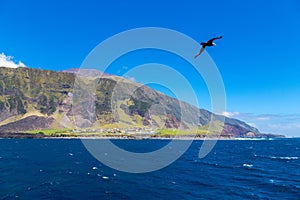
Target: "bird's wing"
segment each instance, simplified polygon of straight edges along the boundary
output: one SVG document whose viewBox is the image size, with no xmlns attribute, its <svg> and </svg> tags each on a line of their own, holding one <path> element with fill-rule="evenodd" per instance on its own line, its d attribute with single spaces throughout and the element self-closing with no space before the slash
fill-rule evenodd
<svg viewBox="0 0 300 200">
<path fill-rule="evenodd" d="M 201 46 L 203 47 L 201 48 L 199 54 L 200 52 L 200 54 L 204 52 L 205 48 L 205 46 Z"/>
<path fill-rule="evenodd" d="M 221 36 L 217 37 L 215 37 L 209 40 L 207 43 L 210 43 L 217 39 L 221 39 L 223 37 Z"/>
<path fill-rule="evenodd" d="M 205 50 L 205 46 L 202 46 L 198 54 L 196 54 L 194 58 L 196 58 L 201 55 L 204 51 Z"/>
</svg>

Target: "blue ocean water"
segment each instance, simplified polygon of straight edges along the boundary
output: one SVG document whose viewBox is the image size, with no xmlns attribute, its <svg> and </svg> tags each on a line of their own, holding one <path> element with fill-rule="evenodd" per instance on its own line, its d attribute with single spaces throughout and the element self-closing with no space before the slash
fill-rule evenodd
<svg viewBox="0 0 300 200">
<path fill-rule="evenodd" d="M 255 140 L 247 141 L 235 141 L 231 140 L 219 141 L 207 157 L 199 159 L 197 154 L 203 141 L 194 141 L 188 151 L 184 153 L 182 157 L 166 168 L 153 172 L 142 174 L 132 174 L 118 171 L 105 166 L 90 155 L 79 139 L 0 139 L 0 199 L 134 199 L 300 199 L 300 139 Z M 164 140 L 113 140 L 114 143 L 127 150 L 138 152 L 150 151 L 162 147 L 170 141 Z"/>
</svg>

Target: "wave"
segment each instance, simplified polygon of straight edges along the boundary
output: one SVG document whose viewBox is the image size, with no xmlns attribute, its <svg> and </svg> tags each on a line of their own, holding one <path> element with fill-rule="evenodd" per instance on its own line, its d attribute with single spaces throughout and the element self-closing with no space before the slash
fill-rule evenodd
<svg viewBox="0 0 300 200">
<path fill-rule="evenodd" d="M 298 195 L 299 194 L 299 190 L 300 186 L 293 183 L 290 183 L 286 181 L 279 180 L 273 179 L 269 179 L 269 183 L 273 185 L 273 187 L 279 188 L 277 189 L 283 191 L 288 191 L 290 194 L 293 193 Z"/>
<path fill-rule="evenodd" d="M 229 169 L 240 168 L 245 168 L 250 169 L 250 168 L 254 170 L 257 170 L 262 171 L 258 169 L 254 169 L 253 167 L 253 164 L 249 164 L 245 163 L 241 165 L 240 164 L 238 165 L 232 165 L 234 166 L 220 164 L 216 163 L 206 162 L 201 162 L 202 164 L 215 167 L 218 168 L 225 168 Z"/>
<path fill-rule="evenodd" d="M 270 159 L 285 160 L 296 160 L 300 159 L 300 157 L 296 156 L 266 156 L 258 155 L 254 154 L 254 157 L 266 158 Z"/>
<path fill-rule="evenodd" d="M 294 157 L 296 156 L 292 157 L 276 157 L 273 156 L 269 158 L 276 159 L 289 160 L 296 160 L 300 159 L 300 157 Z"/>
<path fill-rule="evenodd" d="M 254 166 L 251 164 L 243 164 L 243 168 L 244 167 L 250 168 Z"/>
<path fill-rule="evenodd" d="M 244 140 L 248 141 L 259 140 L 274 140 L 274 138 L 254 138 L 256 137 L 252 138 L 249 138 L 245 137 L 247 138 L 240 137 L 242 138 L 237 137 L 233 139 L 236 140 Z"/>
</svg>

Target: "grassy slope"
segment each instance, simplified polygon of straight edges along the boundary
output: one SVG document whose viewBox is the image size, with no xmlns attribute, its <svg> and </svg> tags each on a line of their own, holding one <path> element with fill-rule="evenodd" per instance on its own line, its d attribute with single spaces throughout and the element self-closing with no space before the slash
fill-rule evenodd
<svg viewBox="0 0 300 200">
<path fill-rule="evenodd" d="M 12 122 L 34 115 L 48 117 L 53 117 L 58 122 L 53 124 L 53 129 L 58 133 L 65 132 L 60 123 L 69 114 L 67 110 L 63 110 L 64 103 L 69 93 L 73 92 L 73 87 L 75 75 L 71 73 L 59 72 L 26 68 L 21 68 L 13 69 L 0 67 L 0 126 Z M 180 119 L 182 112 L 179 101 L 140 85 L 119 77 L 109 76 L 105 76 L 97 85 L 95 93 L 96 95 L 96 109 L 97 121 L 93 124 L 92 128 L 96 128 L 100 126 L 104 128 L 129 128 L 133 126 L 141 128 L 145 127 L 143 120 L 147 118 L 147 110 L 151 109 L 151 117 L 150 126 L 156 125 L 156 128 L 161 128 L 160 135 L 174 135 L 175 133 L 165 128 L 166 114 L 170 115 L 172 120 Z M 183 111 L 186 112 L 186 118 L 185 125 L 191 129 L 191 131 L 179 131 L 179 134 L 191 134 L 191 132 L 199 134 L 206 134 L 208 129 L 207 124 L 199 129 L 197 124 L 199 115 L 201 116 L 203 124 L 208 123 L 211 113 L 202 109 L 200 114 L 196 107 L 183 103 L 184 107 Z M 97 79 L 93 78 L 83 78 L 76 80 L 80 83 L 78 87 L 82 87 Z M 227 119 L 227 122 L 251 130 L 246 124 L 237 120 Z M 81 101 L 85 101 L 83 92 L 84 90 L 79 90 L 78 96 Z M 111 107 L 112 98 L 116 98 L 116 107 L 115 112 Z M 68 123 L 67 128 L 75 128 L 72 124 Z M 161 109 L 155 109 L 154 105 L 160 105 Z M 124 106 L 128 109 L 125 113 Z M 84 111 L 84 107 L 79 109 Z"/>
</svg>

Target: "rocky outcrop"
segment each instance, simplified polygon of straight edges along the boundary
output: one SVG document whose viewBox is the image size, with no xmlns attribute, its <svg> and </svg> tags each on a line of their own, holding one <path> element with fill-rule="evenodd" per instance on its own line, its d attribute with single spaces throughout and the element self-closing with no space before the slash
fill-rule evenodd
<svg viewBox="0 0 300 200">
<path fill-rule="evenodd" d="M 10 133 L 21 132 L 31 130 L 38 130 L 47 129 L 51 128 L 51 126 L 55 121 L 55 119 L 51 117 L 31 116 L 30 116 L 23 119 L 0 126 L 0 137 L 2 133 Z"/>
</svg>

